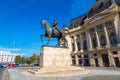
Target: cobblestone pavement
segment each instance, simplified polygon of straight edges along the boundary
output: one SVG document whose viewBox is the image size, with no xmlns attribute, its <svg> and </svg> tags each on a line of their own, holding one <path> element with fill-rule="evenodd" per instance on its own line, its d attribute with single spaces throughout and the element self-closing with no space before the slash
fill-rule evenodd
<svg viewBox="0 0 120 80">
<path fill-rule="evenodd" d="M 10 69 L 8 70 L 10 74 L 10 80 L 119 80 L 120 78 L 120 69 L 111 68 L 113 69 L 109 68 L 86 68 L 89 69 L 91 72 L 89 74 L 85 74 L 77 76 L 73 76 L 63 77 L 34 77 L 30 76 L 28 77 L 20 74 L 21 72 L 26 70 L 27 69 L 23 69 L 17 68 L 19 69 Z M 99 78 L 103 77 L 102 78 L 102 79 Z M 90 77 L 91 76 L 93 77 Z M 111 77 L 113 78 L 110 78 Z"/>
</svg>

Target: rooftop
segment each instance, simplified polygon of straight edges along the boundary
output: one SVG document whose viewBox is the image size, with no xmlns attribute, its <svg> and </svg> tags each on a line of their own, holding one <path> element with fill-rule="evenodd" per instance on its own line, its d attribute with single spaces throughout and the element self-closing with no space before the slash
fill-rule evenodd
<svg viewBox="0 0 120 80">
<path fill-rule="evenodd" d="M 109 8 L 112 3 L 112 0 L 96 0 L 96 2 L 90 7 L 86 13 L 82 15 L 71 20 L 71 26 L 69 27 L 72 27 L 74 23 L 75 25 L 79 24 L 77 25 L 83 25 L 84 24 L 84 20 L 87 18 L 89 18 L 93 16 L 93 15 L 102 11 L 108 8 Z M 119 7 L 120 5 L 120 0 L 115 0 L 116 3 Z"/>
</svg>

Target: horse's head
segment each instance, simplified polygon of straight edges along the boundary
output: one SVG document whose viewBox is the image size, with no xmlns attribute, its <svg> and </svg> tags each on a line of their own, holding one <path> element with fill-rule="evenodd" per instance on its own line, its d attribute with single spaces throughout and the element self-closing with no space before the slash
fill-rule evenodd
<svg viewBox="0 0 120 80">
<path fill-rule="evenodd" d="M 50 26 L 48 22 L 49 21 L 43 20 L 42 19 L 41 24 L 43 28 L 46 27 Z"/>
</svg>

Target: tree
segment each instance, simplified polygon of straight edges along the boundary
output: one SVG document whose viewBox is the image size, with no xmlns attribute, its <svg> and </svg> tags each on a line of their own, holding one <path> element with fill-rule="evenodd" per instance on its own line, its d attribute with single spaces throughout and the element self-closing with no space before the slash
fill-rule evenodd
<svg viewBox="0 0 120 80">
<path fill-rule="evenodd" d="M 23 56 L 22 59 L 22 63 L 27 63 L 28 59 L 28 57 Z"/>
<path fill-rule="evenodd" d="M 30 57 L 29 58 L 30 63 L 38 62 L 38 64 L 40 60 L 39 55 L 35 54 L 34 54 Z"/>
<path fill-rule="evenodd" d="M 27 57 L 24 56 L 22 57 L 19 55 L 15 57 L 15 63 L 19 64 L 20 63 L 25 63 L 29 64 L 37 62 L 38 64 L 40 60 L 39 56 L 40 57 L 39 55 L 35 54 L 31 55 L 33 56 Z"/>
<path fill-rule="evenodd" d="M 19 55 L 15 57 L 15 63 L 17 63 L 18 64 L 22 62 L 22 57 Z"/>
</svg>

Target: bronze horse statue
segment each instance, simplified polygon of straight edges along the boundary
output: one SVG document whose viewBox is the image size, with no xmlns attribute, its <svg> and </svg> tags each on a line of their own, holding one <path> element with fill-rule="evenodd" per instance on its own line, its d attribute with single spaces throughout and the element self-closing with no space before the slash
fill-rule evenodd
<svg viewBox="0 0 120 80">
<path fill-rule="evenodd" d="M 51 37 L 52 38 L 57 38 L 59 44 L 60 39 L 62 39 L 66 44 L 65 48 L 66 47 L 68 47 L 68 45 L 67 41 L 65 37 L 65 31 L 68 31 L 69 33 L 68 28 L 65 28 L 60 31 L 56 30 L 58 29 L 53 29 L 53 27 L 51 27 L 48 21 L 44 20 L 41 21 L 42 28 L 46 29 L 45 30 L 45 34 L 41 34 L 41 41 L 43 41 L 42 37 L 45 36 L 43 37 L 48 37 L 48 41 L 46 45 L 47 47 L 48 45 Z M 60 30 L 60 29 L 59 28 L 59 30 Z"/>
</svg>

